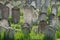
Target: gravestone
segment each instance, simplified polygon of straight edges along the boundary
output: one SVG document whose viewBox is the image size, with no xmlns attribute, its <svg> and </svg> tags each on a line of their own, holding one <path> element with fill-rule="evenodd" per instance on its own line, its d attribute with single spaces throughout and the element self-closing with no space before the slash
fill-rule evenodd
<svg viewBox="0 0 60 40">
<path fill-rule="evenodd" d="M 0 3 L 0 19 L 2 19 L 2 10 L 3 4 Z"/>
<path fill-rule="evenodd" d="M 18 23 L 20 19 L 20 9 L 16 7 L 12 8 L 12 19 L 14 23 Z"/>
<path fill-rule="evenodd" d="M 24 13 L 23 11 L 24 22 L 30 24 L 28 25 L 32 25 L 32 22 L 33 18 L 32 20 L 33 12 L 33 8 L 30 6 L 26 5 L 25 7 L 24 5 Z"/>
<path fill-rule="evenodd" d="M 2 18 L 4 19 L 8 19 L 9 15 L 9 8 L 7 6 L 3 6 L 2 11 Z"/>
</svg>

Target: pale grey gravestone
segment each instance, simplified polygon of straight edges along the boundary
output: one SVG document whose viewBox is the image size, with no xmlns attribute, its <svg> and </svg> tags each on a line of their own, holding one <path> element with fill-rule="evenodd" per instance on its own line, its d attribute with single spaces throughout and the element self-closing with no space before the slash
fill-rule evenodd
<svg viewBox="0 0 60 40">
<path fill-rule="evenodd" d="M 10 4 L 12 3 L 9 3 L 5 5 L 9 7 L 9 16 L 12 16 L 12 11 L 13 5 Z"/>
<path fill-rule="evenodd" d="M 33 12 L 33 8 L 28 6 L 26 6 L 25 5 L 23 14 L 24 18 L 24 22 L 30 24 L 31 26 L 32 23 L 33 18 L 32 20 L 32 18 L 33 14 L 32 16 Z"/>
</svg>

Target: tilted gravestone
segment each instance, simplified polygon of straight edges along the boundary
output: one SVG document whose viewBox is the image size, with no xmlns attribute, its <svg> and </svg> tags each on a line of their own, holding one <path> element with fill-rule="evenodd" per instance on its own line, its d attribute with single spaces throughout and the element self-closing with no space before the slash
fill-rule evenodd
<svg viewBox="0 0 60 40">
<path fill-rule="evenodd" d="M 12 9 L 12 19 L 14 23 L 18 23 L 20 19 L 20 8 L 15 7 L 13 8 Z"/>
<path fill-rule="evenodd" d="M 9 7 L 5 6 L 3 6 L 2 11 L 2 18 L 4 19 L 8 19 L 9 15 Z"/>
</svg>

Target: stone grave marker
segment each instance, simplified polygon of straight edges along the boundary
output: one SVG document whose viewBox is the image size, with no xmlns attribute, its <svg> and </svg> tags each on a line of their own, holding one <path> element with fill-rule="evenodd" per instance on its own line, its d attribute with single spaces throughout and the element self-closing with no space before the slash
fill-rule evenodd
<svg viewBox="0 0 60 40">
<path fill-rule="evenodd" d="M 32 18 L 33 14 L 32 16 L 33 12 L 33 8 L 30 6 L 26 6 L 28 5 L 24 6 L 24 11 L 23 15 L 24 19 L 24 22 L 30 24 L 28 25 L 32 25 L 32 21 L 33 19 Z"/>
<path fill-rule="evenodd" d="M 18 23 L 20 19 L 20 8 L 15 7 L 13 8 L 12 9 L 12 19 L 14 23 Z"/>
<path fill-rule="evenodd" d="M 3 4 L 0 3 L 0 19 L 2 19 L 2 10 Z"/>
<path fill-rule="evenodd" d="M 4 19 L 8 19 L 9 15 L 9 7 L 5 6 L 3 6 L 2 11 L 2 18 Z"/>
</svg>

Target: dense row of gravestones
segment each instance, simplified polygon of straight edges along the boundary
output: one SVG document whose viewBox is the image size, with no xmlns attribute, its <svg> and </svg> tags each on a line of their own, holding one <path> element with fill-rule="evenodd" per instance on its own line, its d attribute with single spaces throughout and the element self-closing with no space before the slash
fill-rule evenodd
<svg viewBox="0 0 60 40">
<path fill-rule="evenodd" d="M 56 40 L 54 38 L 56 30 L 56 25 L 55 27 L 56 23 L 55 25 L 56 21 L 55 23 L 56 19 L 57 13 L 57 6 L 55 5 L 54 4 L 51 8 L 51 12 L 49 16 L 48 22 L 48 24 L 46 19 L 47 15 L 47 6 L 48 4 L 46 3 L 50 1 L 46 0 L 47 1 L 44 6 L 43 5 L 40 12 L 40 10 L 41 4 L 40 6 L 41 2 L 40 4 L 41 0 L 37 0 L 36 5 L 36 7 L 34 5 L 30 5 L 32 1 L 32 0 L 31 1 L 27 0 L 26 3 L 27 1 L 27 5 L 24 5 L 24 16 L 23 14 L 24 18 L 25 23 L 21 26 L 21 28 L 23 32 L 23 33 L 28 34 L 31 32 L 32 28 L 33 20 L 32 22 L 33 18 L 32 20 L 33 14 L 33 10 L 35 10 L 37 9 L 35 8 L 39 9 L 39 13 L 38 17 L 39 21 L 38 28 L 38 32 L 46 34 L 45 35 L 46 38 L 47 36 L 50 37 L 50 40 Z M 2 27 L 9 29 L 4 31 L 6 32 L 3 34 L 5 34 L 4 39 L 7 40 L 10 39 L 8 40 L 14 40 L 14 32 L 16 32 L 8 27 L 10 27 L 9 23 L 10 24 L 8 20 L 9 13 L 9 8 L 10 9 L 7 5 L 6 7 L 6 4 L 4 5 L 0 3 L 0 26 L 2 26 L 0 29 L 1 31 L 2 29 Z M 20 8 L 16 7 L 12 7 L 12 11 L 11 10 L 10 12 L 12 12 L 12 18 L 12 22 L 16 24 L 17 23 L 19 22 L 20 16 Z M 60 20 L 60 16 L 58 19 Z M 29 5 L 28 6 L 28 4 L 29 4 Z M 51 35 L 51 33 L 52 33 L 52 34 Z M 7 38 L 8 38 L 8 39 L 7 39 Z"/>
</svg>

